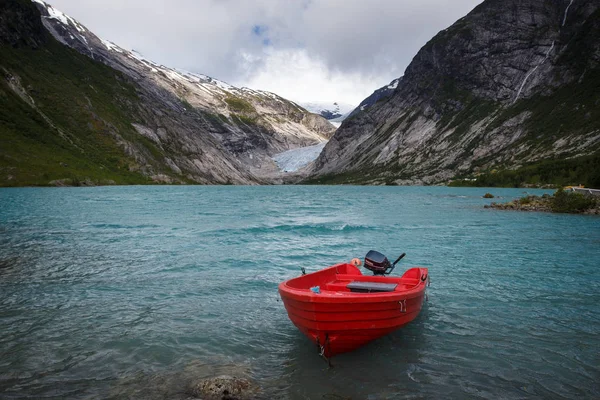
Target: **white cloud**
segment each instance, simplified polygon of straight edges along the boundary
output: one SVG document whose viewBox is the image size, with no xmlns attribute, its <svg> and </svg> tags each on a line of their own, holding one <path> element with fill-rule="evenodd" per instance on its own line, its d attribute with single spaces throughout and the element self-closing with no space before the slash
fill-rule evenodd
<svg viewBox="0 0 600 400">
<path fill-rule="evenodd" d="M 100 36 L 126 48 L 133 48 L 159 63 L 209 75 L 235 84 L 270 90 L 297 101 L 332 100 L 357 103 L 375 90 L 401 75 L 420 47 L 434 35 L 471 10 L 480 0 L 223 0 L 48 0 L 54 6 L 77 19 Z"/>
<path fill-rule="evenodd" d="M 253 88 L 271 91 L 284 97 L 300 102 L 308 102 L 316 100 L 332 102 L 337 101 L 357 105 L 366 97 L 371 94 L 376 87 L 380 86 L 380 79 L 357 72 L 342 72 L 331 68 L 322 60 L 311 56 L 306 49 L 289 49 L 283 50 L 267 49 L 261 59 L 251 55 L 245 55 L 248 59 L 252 58 L 251 65 L 261 62 L 260 68 L 247 67 L 251 72 L 246 80 L 232 81 L 236 85 L 244 85 Z"/>
</svg>

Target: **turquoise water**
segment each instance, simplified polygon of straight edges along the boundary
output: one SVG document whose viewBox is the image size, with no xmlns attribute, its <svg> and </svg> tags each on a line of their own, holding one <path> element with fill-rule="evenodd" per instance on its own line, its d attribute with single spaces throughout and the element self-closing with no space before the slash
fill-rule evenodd
<svg viewBox="0 0 600 400">
<path fill-rule="evenodd" d="M 484 189 L 429 187 L 116 187 L 45 189 L 0 189 L 0 398 L 108 398 L 187 399 L 186 388 L 200 378 L 222 373 L 247 377 L 261 387 L 263 398 L 302 399 L 470 398 L 600 398 L 600 221 L 599 217 L 484 210 Z M 374 248 L 393 258 L 407 252 L 396 273 L 416 264 L 430 268 L 429 300 L 414 323 L 357 351 L 334 358 L 331 370 L 317 355 L 316 350 L 289 321 L 277 293 L 277 283 L 299 274 L 301 266 L 310 271 L 363 255 Z M 523 189 L 488 189 L 505 201 L 523 195 Z"/>
</svg>

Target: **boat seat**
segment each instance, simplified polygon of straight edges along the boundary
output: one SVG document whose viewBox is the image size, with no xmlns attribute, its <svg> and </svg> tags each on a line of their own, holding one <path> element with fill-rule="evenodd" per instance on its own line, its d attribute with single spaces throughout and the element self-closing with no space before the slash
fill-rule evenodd
<svg viewBox="0 0 600 400">
<path fill-rule="evenodd" d="M 395 290 L 398 284 L 394 283 L 369 282 L 354 281 L 349 283 L 346 287 L 352 292 L 361 292 L 365 293 L 378 292 L 391 292 Z"/>
</svg>

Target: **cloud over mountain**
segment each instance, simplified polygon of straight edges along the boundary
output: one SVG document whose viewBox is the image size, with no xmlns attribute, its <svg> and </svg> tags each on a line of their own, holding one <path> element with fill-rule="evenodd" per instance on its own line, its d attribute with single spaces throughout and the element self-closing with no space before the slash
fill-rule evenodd
<svg viewBox="0 0 600 400">
<path fill-rule="evenodd" d="M 210 75 L 237 85 L 244 85 L 273 91 L 298 101 L 327 100 L 357 103 L 377 88 L 401 75 L 418 49 L 438 31 L 447 27 L 478 4 L 480 0 L 423 0 L 419 1 L 389 0 L 356 1 L 352 0 L 304 0 L 300 1 L 256 0 L 251 2 L 244 0 L 128 0 L 52 0 L 53 5 L 87 25 L 101 36 L 124 47 L 134 49 L 160 63 Z"/>
</svg>

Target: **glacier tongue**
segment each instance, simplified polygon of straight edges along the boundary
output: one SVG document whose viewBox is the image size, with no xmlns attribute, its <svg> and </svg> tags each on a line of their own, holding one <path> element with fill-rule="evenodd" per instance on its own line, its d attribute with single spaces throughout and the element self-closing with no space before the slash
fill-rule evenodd
<svg viewBox="0 0 600 400">
<path fill-rule="evenodd" d="M 294 172 L 305 166 L 317 158 L 325 146 L 327 142 L 323 142 L 315 145 L 299 148 L 277 154 L 272 157 L 280 169 L 285 172 Z"/>
</svg>

